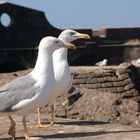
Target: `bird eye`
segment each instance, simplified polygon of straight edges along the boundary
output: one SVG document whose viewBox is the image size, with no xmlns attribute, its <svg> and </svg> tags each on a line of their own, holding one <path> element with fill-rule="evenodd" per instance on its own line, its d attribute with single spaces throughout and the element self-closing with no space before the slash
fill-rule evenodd
<svg viewBox="0 0 140 140">
<path fill-rule="evenodd" d="M 76 32 L 70 32 L 70 34 L 72 37 L 75 33 Z"/>
<path fill-rule="evenodd" d="M 54 42 L 57 44 L 60 42 L 57 40 Z"/>
</svg>

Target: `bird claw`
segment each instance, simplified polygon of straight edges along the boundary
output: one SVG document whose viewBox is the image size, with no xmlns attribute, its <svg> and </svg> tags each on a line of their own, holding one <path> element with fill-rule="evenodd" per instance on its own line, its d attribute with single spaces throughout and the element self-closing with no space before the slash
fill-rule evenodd
<svg viewBox="0 0 140 140">
<path fill-rule="evenodd" d="M 41 124 L 37 124 L 37 126 L 35 127 L 40 128 L 48 128 L 49 126 Z"/>
<path fill-rule="evenodd" d="M 41 140 L 43 138 L 39 137 L 28 137 L 24 139 L 28 140 Z"/>
<path fill-rule="evenodd" d="M 50 124 L 50 126 L 56 127 L 61 126 L 63 125 L 61 124 L 56 124 L 56 123 L 52 121 Z"/>
<path fill-rule="evenodd" d="M 11 135 L 13 140 L 15 140 L 15 126 L 11 126 L 8 131 L 8 134 Z"/>
</svg>

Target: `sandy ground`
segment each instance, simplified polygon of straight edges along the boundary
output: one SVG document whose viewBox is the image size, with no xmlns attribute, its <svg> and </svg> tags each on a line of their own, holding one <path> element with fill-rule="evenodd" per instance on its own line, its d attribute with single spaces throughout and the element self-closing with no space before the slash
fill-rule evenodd
<svg viewBox="0 0 140 140">
<path fill-rule="evenodd" d="M 28 129 L 31 136 L 40 137 L 44 140 L 49 140 L 47 139 L 54 140 L 94 140 L 139 140 L 140 138 L 140 128 L 134 128 L 130 126 L 115 124 L 111 124 L 103 122 L 85 121 L 68 119 L 60 118 L 55 118 L 57 122 L 61 124 L 61 126 L 45 128 L 38 129 L 36 126 L 37 115 L 36 113 L 32 113 L 27 119 L 28 123 Z M 2 116 L 1 118 L 0 116 L 0 140 L 10 140 L 11 138 L 7 133 L 9 125 L 9 121 L 6 116 Z M 22 118 L 18 116 L 14 116 L 14 121 L 15 119 L 17 124 L 16 127 L 16 133 L 17 139 L 22 140 L 24 139 L 23 134 L 23 129 L 21 119 Z M 45 124 L 48 125 L 48 120 L 50 120 L 50 116 L 48 116 L 45 112 L 43 113 L 42 114 L 42 119 Z"/>
</svg>

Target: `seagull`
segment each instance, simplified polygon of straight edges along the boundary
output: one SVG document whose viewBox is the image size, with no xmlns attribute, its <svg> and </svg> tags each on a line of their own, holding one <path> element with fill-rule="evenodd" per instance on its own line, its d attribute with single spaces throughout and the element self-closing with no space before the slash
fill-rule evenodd
<svg viewBox="0 0 140 140">
<path fill-rule="evenodd" d="M 52 120 L 50 124 L 54 126 L 58 126 L 57 125 L 54 120 L 54 104 L 57 98 L 58 97 L 66 94 L 71 87 L 72 86 L 72 82 L 73 78 L 71 74 L 71 73 L 67 59 L 67 53 L 68 49 L 66 48 L 61 48 L 57 50 L 53 53 L 53 64 L 54 68 L 55 82 L 55 90 L 51 97 L 50 98 L 50 102 L 52 113 Z M 62 31 L 58 38 L 64 42 L 65 43 L 69 43 L 75 40 L 80 39 L 90 39 L 90 36 L 87 34 L 80 33 L 76 31 L 69 29 L 65 29 L 67 30 Z M 49 127 L 44 125 L 41 122 L 40 112 L 41 108 L 38 108 L 38 122 L 37 126 L 38 128 Z"/>
<path fill-rule="evenodd" d="M 131 64 L 135 65 L 140 64 L 140 58 L 136 60 L 132 60 Z"/>
<path fill-rule="evenodd" d="M 95 63 L 96 66 L 106 66 L 108 61 L 107 59 L 103 59 L 105 60 Z"/>
<path fill-rule="evenodd" d="M 60 39 L 54 37 L 48 36 L 50 37 L 45 37 L 40 41 L 38 55 L 35 67 L 34 68 L 29 74 L 19 77 L 16 79 L 0 87 L 0 114 L 2 115 L 6 115 L 10 118 L 11 124 L 8 133 L 9 134 L 13 137 L 13 140 L 15 140 L 15 126 L 16 124 L 12 117 L 12 115 L 21 115 L 22 117 L 22 121 L 24 129 L 25 139 L 28 140 L 40 139 L 36 137 L 29 137 L 26 125 L 26 116 L 30 113 L 37 108 L 45 105 L 49 98 L 53 92 L 55 85 L 54 75 L 52 59 L 52 55 L 55 50 L 61 48 L 66 47 L 75 48 L 74 44 L 69 44 L 65 45 Z"/>
</svg>

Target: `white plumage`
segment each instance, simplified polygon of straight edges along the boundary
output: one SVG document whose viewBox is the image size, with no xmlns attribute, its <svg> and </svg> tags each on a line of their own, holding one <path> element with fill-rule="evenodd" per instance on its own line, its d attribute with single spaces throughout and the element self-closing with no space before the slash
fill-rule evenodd
<svg viewBox="0 0 140 140">
<path fill-rule="evenodd" d="M 134 65 L 136 65 L 140 64 L 140 58 L 136 60 L 132 60 L 132 62 L 130 62 Z"/>
<path fill-rule="evenodd" d="M 70 88 L 72 84 L 73 77 L 72 77 L 70 69 L 67 58 L 67 53 L 68 49 L 66 48 L 61 48 L 57 50 L 53 53 L 53 60 L 54 72 L 56 83 L 55 91 L 53 99 L 54 99 L 54 100 L 53 104 L 55 102 L 57 97 L 61 95 L 66 94 Z M 60 34 L 58 38 L 64 42 L 65 43 L 69 43 L 77 39 L 81 38 L 88 39 L 90 38 L 89 35 L 85 34 L 82 34 L 77 32 L 73 30 L 72 30 L 69 29 L 65 30 Z"/>
<path fill-rule="evenodd" d="M 2 113 L 8 115 L 10 120 L 11 120 L 11 125 L 8 133 L 15 139 L 15 123 L 11 116 L 11 115 L 16 114 L 22 115 L 23 117 L 23 123 L 25 134 L 25 138 L 29 140 L 33 138 L 28 136 L 25 117 L 31 112 L 35 109 L 39 107 L 44 106 L 53 92 L 54 90 L 55 84 L 53 66 L 52 59 L 52 55 L 54 51 L 55 50 L 65 46 L 65 44 L 60 40 L 56 38 L 52 37 L 46 37 L 41 40 L 41 41 L 39 45 L 39 49 L 37 61 L 35 67 L 32 72 L 27 75 L 18 78 L 0 87 L 0 113 Z"/>
<path fill-rule="evenodd" d="M 96 66 L 106 66 L 108 61 L 107 59 L 103 59 L 105 60 L 95 63 Z"/>
<path fill-rule="evenodd" d="M 55 90 L 51 97 L 50 98 L 50 103 L 52 106 L 55 102 L 57 97 L 63 95 L 67 93 L 70 88 L 72 84 L 72 78 L 73 80 L 71 73 L 67 59 L 67 53 L 68 49 L 66 48 L 61 48 L 57 50 L 53 53 L 53 63 L 54 69 L 55 81 L 56 81 L 55 85 Z M 64 42 L 67 43 L 69 43 L 77 39 L 81 38 L 86 39 L 90 39 L 90 36 L 86 34 L 82 34 L 77 32 L 73 30 L 68 29 L 66 30 L 65 30 L 60 34 L 58 38 Z M 38 127 L 46 127 L 42 125 L 40 119 L 40 111 L 39 113 Z M 54 120 L 52 115 L 53 122 L 52 120 L 51 124 L 54 124 Z M 52 107 L 52 113 L 54 110 L 53 105 Z"/>
</svg>

